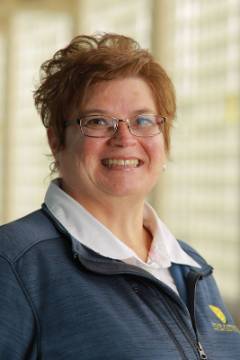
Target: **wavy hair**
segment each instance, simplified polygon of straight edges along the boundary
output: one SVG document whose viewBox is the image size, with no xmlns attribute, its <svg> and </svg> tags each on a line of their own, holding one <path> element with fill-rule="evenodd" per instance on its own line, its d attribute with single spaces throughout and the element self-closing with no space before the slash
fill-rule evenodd
<svg viewBox="0 0 240 360">
<path fill-rule="evenodd" d="M 70 117 L 74 110 L 78 109 L 80 111 L 84 104 L 90 87 L 98 82 L 119 78 L 130 77 L 139 77 L 146 81 L 151 88 L 159 113 L 167 118 L 163 132 L 166 151 L 169 152 L 170 148 L 170 130 L 176 110 L 175 92 L 172 82 L 165 71 L 148 50 L 142 49 L 138 43 L 132 38 L 117 34 L 105 33 L 91 36 L 81 35 L 74 38 L 67 47 L 61 49 L 54 54 L 52 58 L 44 62 L 40 69 L 40 83 L 34 94 L 35 105 L 41 117 L 43 123 L 46 128 L 52 127 L 57 137 L 59 150 L 64 147 L 65 137 L 65 132 L 64 121 Z"/>
</svg>

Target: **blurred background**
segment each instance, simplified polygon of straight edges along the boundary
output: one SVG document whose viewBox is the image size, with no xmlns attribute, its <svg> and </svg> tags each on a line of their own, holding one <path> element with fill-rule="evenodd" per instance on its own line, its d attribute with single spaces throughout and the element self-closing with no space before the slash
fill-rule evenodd
<svg viewBox="0 0 240 360">
<path fill-rule="evenodd" d="M 240 0 L 31 0 L 0 0 L 0 187 L 0 223 L 11 221 L 39 207 L 49 182 L 49 152 L 46 142 L 45 131 L 33 105 L 32 93 L 38 82 L 40 64 L 61 47 L 66 46 L 73 36 L 80 33 L 93 33 L 98 31 L 122 33 L 134 37 L 144 47 L 150 49 L 172 78 L 176 87 L 178 110 L 173 131 L 172 151 L 167 170 L 149 199 L 164 221 L 175 235 L 196 247 L 215 269 L 215 276 L 227 303 L 239 324 L 240 320 L 240 196 L 239 192 L 240 176 L 239 165 L 240 151 L 239 142 L 240 128 Z"/>
</svg>

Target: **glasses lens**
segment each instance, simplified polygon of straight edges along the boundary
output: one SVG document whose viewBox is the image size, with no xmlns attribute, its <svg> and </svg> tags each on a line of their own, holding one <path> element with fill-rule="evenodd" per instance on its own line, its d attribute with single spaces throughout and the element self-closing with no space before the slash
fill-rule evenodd
<svg viewBox="0 0 240 360">
<path fill-rule="evenodd" d="M 160 116 L 154 115 L 142 114 L 144 115 L 139 115 L 135 118 L 130 121 L 130 128 L 132 133 L 138 136 L 150 136 L 155 135 L 161 132 L 161 118 L 158 117 Z"/>
<path fill-rule="evenodd" d="M 81 127 L 84 134 L 88 136 L 97 137 L 106 137 L 111 136 L 114 132 L 114 121 L 110 118 L 104 117 L 106 116 L 96 115 L 90 115 L 92 116 L 88 116 L 81 119 Z"/>
</svg>

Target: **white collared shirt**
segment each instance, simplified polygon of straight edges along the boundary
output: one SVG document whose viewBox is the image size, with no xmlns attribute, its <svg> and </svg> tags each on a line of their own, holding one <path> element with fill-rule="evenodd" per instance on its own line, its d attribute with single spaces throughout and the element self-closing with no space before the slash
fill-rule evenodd
<svg viewBox="0 0 240 360">
<path fill-rule="evenodd" d="M 200 267 L 182 248 L 163 222 L 159 218 L 151 206 L 145 202 L 143 225 L 149 230 L 153 237 L 152 244 L 149 253 L 148 259 L 146 263 L 141 260 L 134 251 L 118 238 L 106 227 L 87 211 L 84 207 L 65 192 L 58 186 L 58 180 L 54 180 L 50 184 L 45 197 L 45 203 L 49 210 L 75 239 L 79 241 L 84 245 L 99 254 L 110 258 L 120 260 L 129 264 L 137 266 L 147 271 L 178 293 L 173 279 L 170 273 L 169 269 L 172 263 L 182 264 L 191 266 Z"/>
</svg>

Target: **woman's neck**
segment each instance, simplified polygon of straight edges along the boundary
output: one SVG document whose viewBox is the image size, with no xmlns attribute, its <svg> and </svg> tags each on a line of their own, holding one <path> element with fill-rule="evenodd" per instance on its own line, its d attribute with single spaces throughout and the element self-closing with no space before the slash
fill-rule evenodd
<svg viewBox="0 0 240 360">
<path fill-rule="evenodd" d="M 104 225 L 118 238 L 123 242 L 137 254 L 145 263 L 147 259 L 152 240 L 152 234 L 143 226 L 144 199 L 128 198 L 117 197 L 93 198 L 81 196 L 72 196 L 83 206 L 99 221 Z"/>
</svg>

